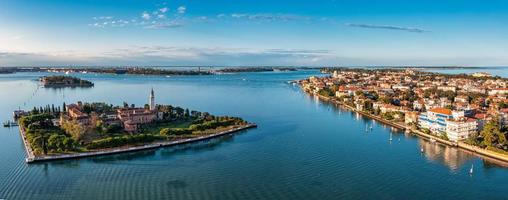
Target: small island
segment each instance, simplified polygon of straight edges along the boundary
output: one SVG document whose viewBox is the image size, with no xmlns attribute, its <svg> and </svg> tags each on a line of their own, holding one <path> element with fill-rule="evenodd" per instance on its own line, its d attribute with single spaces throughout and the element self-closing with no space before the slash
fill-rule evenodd
<svg viewBox="0 0 508 200">
<path fill-rule="evenodd" d="M 72 104 L 55 107 L 54 105 L 34 108 L 19 119 L 20 130 L 27 154 L 27 162 L 54 160 L 103 155 L 155 148 L 203 140 L 224 135 L 257 126 L 255 124 L 247 122 L 240 118 L 227 116 L 215 116 L 205 112 L 194 111 L 169 105 L 156 105 L 153 89 L 150 94 L 150 102 L 142 107 L 138 107 L 124 103 L 121 107 L 105 103 L 85 103 L 79 102 Z"/>
<path fill-rule="evenodd" d="M 39 79 L 39 80 L 43 85 L 45 87 L 92 87 L 95 85 L 92 82 L 75 77 L 67 76 L 44 76 Z"/>
</svg>

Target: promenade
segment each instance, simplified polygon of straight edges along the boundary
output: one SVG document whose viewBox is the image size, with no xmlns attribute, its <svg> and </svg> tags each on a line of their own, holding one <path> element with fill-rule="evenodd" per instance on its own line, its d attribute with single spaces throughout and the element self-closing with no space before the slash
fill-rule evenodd
<svg viewBox="0 0 508 200">
<path fill-rule="evenodd" d="M 87 157 L 107 155 L 114 154 L 130 152 L 152 149 L 169 146 L 172 146 L 189 143 L 205 140 L 218 137 L 225 135 L 234 133 L 240 131 L 256 127 L 258 126 L 252 123 L 246 125 L 217 133 L 209 135 L 192 138 L 178 140 L 172 141 L 164 141 L 147 144 L 140 146 L 126 147 L 122 148 L 122 147 L 107 149 L 96 151 L 79 153 L 63 154 L 37 156 L 36 157 L 26 139 L 24 128 L 20 128 L 20 132 L 23 142 L 27 156 L 26 161 L 28 163 L 57 160 L 72 159 Z"/>
<path fill-rule="evenodd" d="M 338 105 L 351 111 L 357 113 L 393 127 L 405 130 L 415 135 L 428 140 L 434 140 L 442 144 L 463 149 L 475 154 L 499 161 L 501 161 L 508 165 L 508 156 L 497 152 L 485 149 L 475 146 L 467 144 L 463 142 L 459 142 L 455 143 L 438 137 L 430 134 L 427 134 L 421 131 L 412 128 L 406 125 L 401 123 L 397 123 L 386 120 L 378 116 L 372 115 L 372 114 L 357 110 L 357 109 L 351 106 L 338 101 L 334 99 L 316 94 L 311 93 L 308 91 L 304 91 L 309 94 L 317 96 L 320 99 Z"/>
</svg>

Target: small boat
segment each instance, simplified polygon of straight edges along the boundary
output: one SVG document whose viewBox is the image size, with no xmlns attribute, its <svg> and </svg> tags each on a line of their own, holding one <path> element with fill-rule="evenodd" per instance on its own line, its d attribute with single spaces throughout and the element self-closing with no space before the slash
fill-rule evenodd
<svg viewBox="0 0 508 200">
<path fill-rule="evenodd" d="M 470 170 L 469 169 L 469 174 L 473 174 L 473 171 L 474 167 L 472 163 Z"/>
<path fill-rule="evenodd" d="M 19 125 L 15 122 L 7 121 L 3 123 L 4 128 L 5 127 L 10 127 L 17 126 Z"/>
<path fill-rule="evenodd" d="M 424 151 L 424 149 L 422 148 L 420 150 L 422 154 Z"/>
</svg>

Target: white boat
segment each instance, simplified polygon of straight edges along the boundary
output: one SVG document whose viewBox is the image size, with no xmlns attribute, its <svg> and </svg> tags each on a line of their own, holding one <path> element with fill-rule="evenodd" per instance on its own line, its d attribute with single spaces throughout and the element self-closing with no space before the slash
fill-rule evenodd
<svg viewBox="0 0 508 200">
<path fill-rule="evenodd" d="M 473 174 L 473 171 L 474 167 L 472 163 L 470 170 L 469 169 L 469 174 Z"/>
</svg>

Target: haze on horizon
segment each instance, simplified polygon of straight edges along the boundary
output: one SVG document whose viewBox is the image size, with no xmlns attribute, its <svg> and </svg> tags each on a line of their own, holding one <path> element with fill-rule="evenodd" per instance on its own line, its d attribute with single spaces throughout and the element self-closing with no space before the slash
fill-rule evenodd
<svg viewBox="0 0 508 200">
<path fill-rule="evenodd" d="M 441 65 L 474 66 L 508 66 L 508 4 L 501 0 L 484 1 L 476 0 L 439 0 L 415 1 L 393 0 L 384 1 L 322 0 L 314 1 L 290 0 L 272 1 L 267 0 L 251 1 L 246 0 L 228 1 L 224 0 L 208 1 L 186 0 L 76 0 L 72 1 L 54 0 L 0 0 L 0 67 L 7 66 L 88 65 L 92 66 L 109 65 L 134 66 L 138 65 L 171 66 L 214 65 L 218 66 L 261 65 L 281 66 L 294 65 L 316 66 L 325 65 Z"/>
</svg>

